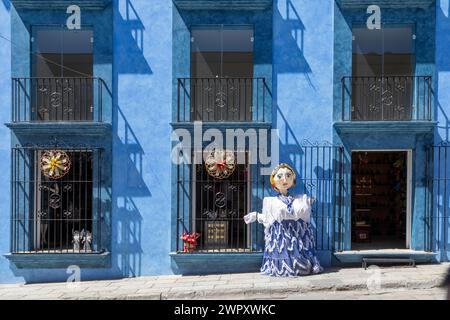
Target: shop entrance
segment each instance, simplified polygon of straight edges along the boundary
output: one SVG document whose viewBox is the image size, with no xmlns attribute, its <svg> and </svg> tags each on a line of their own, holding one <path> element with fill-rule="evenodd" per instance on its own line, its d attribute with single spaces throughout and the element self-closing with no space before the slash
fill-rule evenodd
<svg viewBox="0 0 450 320">
<path fill-rule="evenodd" d="M 381 152 L 364 151 L 352 153 L 352 196 L 351 200 L 352 228 L 352 250 L 391 249 L 407 249 L 408 209 L 408 175 L 409 157 L 407 151 L 385 151 Z"/>
</svg>

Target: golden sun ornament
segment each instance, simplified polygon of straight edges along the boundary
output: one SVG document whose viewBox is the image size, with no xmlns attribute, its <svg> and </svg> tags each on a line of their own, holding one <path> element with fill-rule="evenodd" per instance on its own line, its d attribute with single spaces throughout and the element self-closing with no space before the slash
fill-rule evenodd
<svg viewBox="0 0 450 320">
<path fill-rule="evenodd" d="M 214 178 L 219 179 L 225 179 L 231 176 L 235 170 L 236 164 L 235 159 L 234 152 L 227 150 L 221 150 L 215 149 L 207 153 L 205 160 L 205 167 L 208 174 Z"/>
<path fill-rule="evenodd" d="M 59 150 L 52 150 L 50 151 L 46 151 L 42 153 L 41 158 L 41 169 L 44 175 L 52 179 L 59 179 L 63 177 L 68 173 L 70 169 L 71 163 L 70 159 L 66 152 Z"/>
</svg>

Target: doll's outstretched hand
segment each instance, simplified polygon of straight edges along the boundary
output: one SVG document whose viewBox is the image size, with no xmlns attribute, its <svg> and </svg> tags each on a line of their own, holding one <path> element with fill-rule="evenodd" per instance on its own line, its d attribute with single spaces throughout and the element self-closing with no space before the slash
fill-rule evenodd
<svg viewBox="0 0 450 320">
<path fill-rule="evenodd" d="M 250 213 L 244 216 L 244 220 L 246 224 L 252 223 L 256 221 L 257 219 L 257 214 L 259 213 L 255 212 L 250 212 Z"/>
</svg>

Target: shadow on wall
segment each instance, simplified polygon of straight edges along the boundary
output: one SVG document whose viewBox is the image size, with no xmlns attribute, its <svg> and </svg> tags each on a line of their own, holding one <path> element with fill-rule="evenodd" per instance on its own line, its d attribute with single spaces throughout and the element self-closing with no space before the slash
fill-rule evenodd
<svg viewBox="0 0 450 320">
<path fill-rule="evenodd" d="M 112 265 L 120 270 L 121 276 L 139 276 L 141 273 L 141 258 L 142 254 L 141 241 L 142 234 L 141 230 L 142 220 L 142 216 L 134 202 L 134 198 L 139 197 L 151 197 L 151 193 L 145 183 L 143 177 L 143 160 L 144 152 L 137 138 L 119 106 L 115 106 L 114 111 L 113 131 L 115 134 L 113 140 L 113 146 L 115 158 L 113 162 L 114 181 L 113 211 L 114 215 L 113 221 L 112 246 L 117 265 Z"/>
<path fill-rule="evenodd" d="M 118 17 L 115 20 L 115 30 L 117 42 L 116 47 L 117 55 L 123 57 L 127 58 L 115 66 L 119 74 L 151 74 L 153 73 L 148 63 L 143 54 L 144 50 L 144 38 L 145 28 L 140 18 L 131 1 L 132 0 L 115 0 L 120 2 Z"/>
<path fill-rule="evenodd" d="M 438 136 L 435 143 L 439 143 L 441 141 L 450 141 L 450 120 L 447 114 L 448 111 L 441 104 L 439 100 L 439 94 L 438 90 L 450 92 L 450 88 L 448 88 L 448 84 L 446 82 L 447 88 L 438 88 L 440 72 L 444 73 L 450 70 L 450 56 L 447 52 L 443 52 L 437 56 L 436 67 L 436 71 L 437 79 L 434 81 L 435 85 L 435 91 L 432 93 L 435 98 L 435 113 L 434 113 L 439 121 L 438 128 Z M 450 40 L 450 36 L 448 35 L 448 31 L 450 31 L 450 0 L 440 0 L 440 8 L 437 9 L 437 16 L 436 20 L 439 24 L 440 29 L 447 32 L 436 36 L 440 37 L 446 37 L 446 40 Z M 446 95 L 450 100 L 450 93 Z M 441 46 L 445 42 L 441 40 Z M 435 5 L 439 6 L 439 2 Z"/>
<path fill-rule="evenodd" d="M 335 209 L 336 171 L 340 164 L 333 159 L 338 159 L 340 150 L 327 141 L 319 142 L 311 142 L 307 140 L 299 141 L 294 132 L 288 120 L 280 108 L 276 107 L 276 118 L 278 121 L 278 128 L 282 128 L 282 132 L 280 132 L 280 161 L 292 165 L 297 174 L 297 186 L 291 191 L 295 195 L 305 194 L 316 199 L 315 203 L 313 204 L 312 223 L 316 240 L 316 248 L 319 250 L 327 250 L 331 248 L 332 224 L 333 210 Z"/>
<path fill-rule="evenodd" d="M 432 148 L 434 162 L 433 179 L 429 185 L 433 187 L 431 204 L 432 203 L 430 216 L 427 220 L 428 232 L 431 232 L 432 236 L 430 245 L 433 251 L 439 253 L 439 258 L 441 262 L 446 262 L 450 261 L 450 181 L 449 177 L 450 159 L 450 142 L 446 141 L 442 141 L 439 143 L 435 143 L 436 147 Z"/>
<path fill-rule="evenodd" d="M 303 74 L 307 80 L 312 89 L 316 90 L 310 78 L 311 69 L 304 55 L 304 47 L 305 27 L 295 6 L 291 0 L 277 0 L 274 4 L 274 42 L 275 56 L 273 72 L 274 72 L 273 83 L 273 105 L 272 116 L 274 128 L 282 128 L 293 137 L 294 136 L 291 128 L 286 128 L 278 126 L 278 117 L 280 114 L 283 123 L 288 123 L 282 114 L 280 106 L 278 104 L 278 80 L 279 74 L 287 73 L 294 74 Z M 295 140 L 294 147 L 299 142 Z"/>
<path fill-rule="evenodd" d="M 443 158 L 447 158 L 447 150 L 450 150 L 448 144 L 450 140 L 450 119 L 448 115 L 449 109 L 448 102 L 450 98 L 450 90 L 446 75 L 450 69 L 450 56 L 447 51 L 442 50 L 436 56 L 436 78 L 434 82 L 435 86 L 433 94 L 435 98 L 435 114 L 439 122 L 437 128 L 434 144 L 444 146 L 441 153 L 435 155 L 441 169 L 440 174 L 447 175 L 442 168 L 448 168 L 449 160 Z M 434 184 L 436 194 L 434 200 L 436 207 L 433 214 L 436 215 L 434 232 L 436 232 L 434 249 L 445 248 L 440 250 L 440 257 L 441 261 L 449 261 L 450 257 L 450 205 L 450 185 L 444 176 L 440 176 Z M 437 41 L 441 47 L 450 40 L 450 0 L 441 0 L 436 2 L 437 10 L 437 15 L 436 19 L 439 28 L 436 35 L 438 37 Z M 439 91 L 444 100 L 442 103 L 439 99 Z M 438 79 L 443 76 L 445 79 Z"/>
<path fill-rule="evenodd" d="M 278 50 L 277 73 L 310 73 L 311 71 L 310 67 L 304 56 L 304 41 L 305 27 L 301 19 L 299 14 L 291 0 L 278 0 L 276 5 L 274 8 L 274 23 L 276 32 L 274 33 L 275 47 Z"/>
<path fill-rule="evenodd" d="M 114 181 L 113 204 L 113 225 L 112 229 L 113 268 L 123 277 L 141 276 L 142 258 L 143 251 L 141 246 L 142 236 L 142 215 L 134 201 L 138 198 L 151 197 L 152 195 L 143 178 L 143 165 L 144 151 L 135 133 L 126 118 L 126 114 L 117 103 L 119 76 L 123 74 L 152 74 L 152 71 L 144 54 L 144 42 L 145 28 L 131 0 L 117 0 L 119 10 L 115 19 L 115 38 L 118 42 L 114 45 L 117 52 L 115 56 L 114 83 L 113 124 L 113 146 L 114 154 L 113 169 Z"/>
<path fill-rule="evenodd" d="M 435 103 L 435 114 L 437 115 L 439 122 L 437 125 L 438 132 L 438 136 L 436 140 L 435 138 L 435 143 L 439 143 L 442 141 L 450 141 L 450 120 L 447 114 L 447 110 L 444 109 L 441 104 L 438 98 L 438 92 L 437 94 L 438 89 L 434 90 L 436 91 L 432 91 L 432 96 L 434 97 Z"/>
<path fill-rule="evenodd" d="M 292 190 L 293 194 L 305 194 L 317 198 L 313 208 L 312 222 L 315 233 L 317 249 L 327 249 L 331 240 L 330 221 L 332 206 L 333 185 L 332 184 L 333 170 L 325 157 L 329 155 L 320 153 L 318 158 L 316 152 L 328 152 L 327 148 L 323 149 L 319 146 L 331 146 L 330 142 L 319 142 L 299 141 L 288 119 L 287 111 L 289 107 L 284 108 L 278 105 L 277 89 L 278 85 L 278 75 L 283 73 L 296 74 L 303 74 L 312 89 L 316 90 L 310 78 L 312 70 L 304 55 L 305 47 L 304 41 L 306 28 L 293 1 L 289 0 L 277 0 L 274 4 L 274 33 L 276 56 L 274 63 L 274 95 L 274 106 L 272 111 L 273 127 L 280 129 L 280 162 L 290 163 L 297 172 L 297 186 Z"/>
<path fill-rule="evenodd" d="M 10 0 L 2 0 L 2 2 L 5 8 L 9 11 L 10 11 L 11 7 L 11 5 Z"/>
</svg>

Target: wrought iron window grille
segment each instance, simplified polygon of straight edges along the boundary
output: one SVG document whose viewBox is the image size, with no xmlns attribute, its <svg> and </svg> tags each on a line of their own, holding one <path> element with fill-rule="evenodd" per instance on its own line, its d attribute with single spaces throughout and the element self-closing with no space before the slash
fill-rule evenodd
<svg viewBox="0 0 450 320">
<path fill-rule="evenodd" d="M 101 198 L 103 149 L 95 147 L 68 146 L 60 143 L 49 145 L 35 145 L 17 146 L 12 149 L 11 161 L 12 165 L 11 196 L 11 253 L 97 253 L 105 251 L 102 244 L 102 207 Z"/>
<path fill-rule="evenodd" d="M 448 173 L 450 166 L 450 141 L 443 141 L 438 144 L 426 146 L 426 186 L 425 199 L 426 211 L 423 217 L 424 229 L 424 245 L 425 251 L 434 252 L 440 251 L 445 252 L 448 250 L 449 240 L 448 232 L 450 224 L 450 176 Z M 445 258 L 447 262 L 449 258 Z"/>
</svg>

